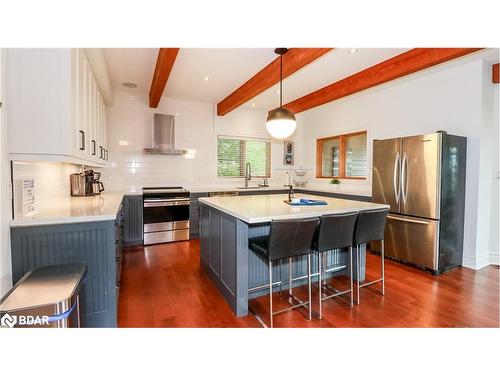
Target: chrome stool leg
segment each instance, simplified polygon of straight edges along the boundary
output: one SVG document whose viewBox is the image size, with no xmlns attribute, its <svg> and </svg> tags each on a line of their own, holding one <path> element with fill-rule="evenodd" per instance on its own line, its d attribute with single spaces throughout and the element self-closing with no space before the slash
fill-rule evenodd
<svg viewBox="0 0 500 375">
<path fill-rule="evenodd" d="M 269 261 L 269 307 L 270 323 L 270 327 L 273 328 L 273 305 L 272 296 L 273 290 L 272 271 L 272 261 Z"/>
<path fill-rule="evenodd" d="M 290 257 L 289 260 L 289 295 L 292 295 L 292 266 L 293 268 L 292 261 L 292 257 Z"/>
<path fill-rule="evenodd" d="M 384 260 L 384 250 L 385 252 L 384 245 L 384 240 L 381 240 L 381 264 L 382 284 L 382 295 L 385 295 L 385 277 Z"/>
<path fill-rule="evenodd" d="M 322 319 L 322 256 L 321 252 L 318 252 L 318 290 L 319 296 L 318 301 L 319 299 L 319 319 Z"/>
<path fill-rule="evenodd" d="M 350 306 L 352 309 L 353 305 L 353 258 L 352 254 L 353 250 L 351 245 L 349 248 L 349 255 L 350 261 L 349 265 L 350 273 Z"/>
<path fill-rule="evenodd" d="M 274 315 L 281 314 L 281 313 L 299 308 L 308 306 L 308 315 L 301 311 L 300 312 L 304 317 L 310 321 L 312 320 L 312 276 L 311 269 L 312 265 L 310 252 L 307 256 L 307 276 L 301 276 L 296 280 L 307 278 L 308 280 L 308 301 L 302 301 L 291 293 L 288 297 L 298 303 L 289 302 L 291 306 L 277 311 L 273 310 L 273 261 L 268 261 L 269 273 L 269 284 L 258 288 L 258 289 L 267 288 L 269 289 L 269 326 L 263 320 L 252 308 L 249 303 L 249 310 L 263 327 L 274 328 Z M 290 268 L 290 272 L 293 265 L 293 257 L 289 258 Z M 290 286 L 293 281 L 293 277 L 290 277 Z M 281 279 L 280 281 L 274 282 L 275 284 L 282 283 Z M 278 262 L 280 267 L 282 262 Z M 292 292 L 292 287 L 288 289 Z"/>
<path fill-rule="evenodd" d="M 308 271 L 308 310 L 309 315 L 308 318 L 310 322 L 312 319 L 312 302 L 311 304 L 312 299 L 311 294 L 312 296 L 311 283 L 311 255 L 310 253 L 306 256 L 308 257 L 307 261 Z"/>
<path fill-rule="evenodd" d="M 357 286 L 357 290 L 356 297 L 357 295 L 356 303 L 359 304 L 360 304 L 360 261 L 360 252 L 359 245 L 356 245 L 356 251 L 357 269 L 357 281 L 356 279 Z"/>
<path fill-rule="evenodd" d="M 283 283 L 282 272 L 282 267 L 283 259 L 280 259 L 279 262 L 279 279 L 280 283 L 279 285 L 280 289 L 279 290 L 279 295 L 281 299 L 282 297 L 282 287 Z"/>
</svg>

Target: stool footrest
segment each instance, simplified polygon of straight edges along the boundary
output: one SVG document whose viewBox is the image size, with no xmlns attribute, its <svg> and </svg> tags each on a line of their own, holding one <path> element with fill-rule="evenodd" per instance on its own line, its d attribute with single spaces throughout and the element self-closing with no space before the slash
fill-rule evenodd
<svg viewBox="0 0 500 375">
<path fill-rule="evenodd" d="M 384 278 L 380 278 L 378 279 L 364 283 L 360 283 L 359 287 L 361 288 L 364 287 L 380 282 L 384 280 Z"/>
<path fill-rule="evenodd" d="M 285 312 L 290 311 L 296 308 L 305 306 L 309 305 L 309 302 L 305 302 L 300 304 L 294 305 L 293 305 L 290 307 L 286 308 L 273 312 L 273 315 L 276 315 Z"/>
<path fill-rule="evenodd" d="M 324 289 L 330 289 L 334 291 L 336 293 L 332 294 L 327 294 L 325 291 L 324 293 L 328 295 L 325 297 L 321 297 L 322 300 L 326 300 L 331 298 L 334 297 L 339 296 L 350 293 L 351 291 L 351 289 L 346 290 L 342 291 L 339 291 L 335 289 L 328 286 L 325 286 Z"/>
</svg>

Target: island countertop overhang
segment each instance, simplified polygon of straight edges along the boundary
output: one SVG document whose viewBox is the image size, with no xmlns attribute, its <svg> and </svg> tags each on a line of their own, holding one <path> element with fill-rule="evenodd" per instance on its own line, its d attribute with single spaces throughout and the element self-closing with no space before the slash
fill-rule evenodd
<svg viewBox="0 0 500 375">
<path fill-rule="evenodd" d="M 327 197 L 318 197 L 313 195 L 297 194 L 296 197 L 304 198 L 319 199 L 326 201 L 327 205 L 319 206 L 292 206 L 282 201 L 289 198 L 287 194 L 274 194 L 272 195 L 258 195 L 240 196 L 199 198 L 199 203 L 207 205 L 249 224 L 256 224 L 269 222 L 273 220 L 295 219 L 317 217 L 328 214 L 336 214 L 385 208 L 389 208 L 389 205 Z"/>
</svg>

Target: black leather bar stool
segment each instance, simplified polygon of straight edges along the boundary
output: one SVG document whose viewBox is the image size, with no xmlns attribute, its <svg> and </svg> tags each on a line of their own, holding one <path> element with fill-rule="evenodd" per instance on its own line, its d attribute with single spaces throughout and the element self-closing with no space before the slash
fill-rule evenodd
<svg viewBox="0 0 500 375">
<path fill-rule="evenodd" d="M 385 282 L 384 259 L 384 234 L 385 226 L 388 214 L 388 209 L 379 209 L 359 212 L 354 235 L 354 244 L 356 247 L 357 273 L 356 271 L 357 297 L 357 304 L 360 304 L 360 288 L 379 282 L 381 282 L 381 294 L 385 295 Z M 381 241 L 381 277 L 378 279 L 362 283 L 360 281 L 360 245 L 363 244 L 379 240 Z"/>
<path fill-rule="evenodd" d="M 319 313 L 319 318 L 322 319 L 322 301 L 348 293 L 350 294 L 350 306 L 353 307 L 353 271 L 352 250 L 355 226 L 358 215 L 358 212 L 350 212 L 350 213 L 327 215 L 322 216 L 319 226 L 314 237 L 312 247 L 318 253 L 318 291 Z M 322 261 L 324 257 L 329 250 L 348 248 L 349 256 L 350 286 L 349 290 L 340 291 L 334 290 L 334 294 L 328 294 L 326 289 L 322 284 L 323 274 L 330 271 L 334 271 L 335 269 L 329 270 L 327 269 L 323 270 L 323 266 L 327 264 Z M 325 298 L 322 294 L 326 294 Z"/>
<path fill-rule="evenodd" d="M 312 317 L 311 294 L 311 260 L 310 256 L 312 239 L 319 222 L 319 218 L 307 218 L 309 219 L 289 220 L 272 220 L 270 228 L 270 232 L 268 236 L 260 236 L 249 239 L 249 248 L 255 253 L 268 262 L 269 270 L 269 315 L 270 327 L 273 328 L 273 316 L 302 306 L 308 306 L 308 318 L 310 321 Z M 291 265 L 292 257 L 302 256 L 307 255 L 308 300 L 308 301 L 274 312 L 273 309 L 273 298 L 272 300 L 273 287 L 272 268 L 273 262 L 288 258 Z M 293 298 L 295 296 L 289 295 Z"/>
</svg>

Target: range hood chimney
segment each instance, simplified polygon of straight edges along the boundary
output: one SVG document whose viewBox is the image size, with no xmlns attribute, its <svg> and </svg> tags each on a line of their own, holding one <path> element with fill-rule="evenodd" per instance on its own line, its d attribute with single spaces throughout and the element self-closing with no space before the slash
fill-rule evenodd
<svg viewBox="0 0 500 375">
<path fill-rule="evenodd" d="M 152 134 L 152 148 L 143 148 L 143 153 L 148 154 L 171 155 L 182 155 L 187 153 L 187 150 L 175 148 L 175 116 L 155 113 L 154 116 Z"/>
</svg>

